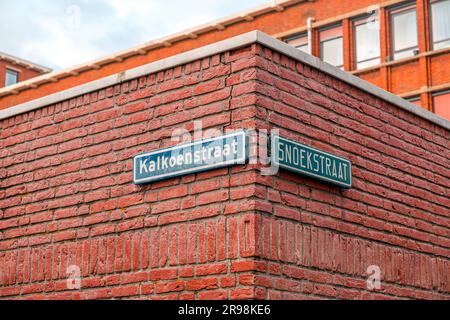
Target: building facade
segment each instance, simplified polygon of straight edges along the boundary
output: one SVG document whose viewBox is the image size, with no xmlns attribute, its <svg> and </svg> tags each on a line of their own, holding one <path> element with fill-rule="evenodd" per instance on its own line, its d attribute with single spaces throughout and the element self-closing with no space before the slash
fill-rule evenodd
<svg viewBox="0 0 450 320">
<path fill-rule="evenodd" d="M 409 100 L 427 110 L 449 119 L 450 115 L 449 104 L 450 75 L 448 71 L 449 59 L 450 25 L 450 0 L 417 0 L 413 1 L 397 0 L 382 1 L 368 0 L 349 1 L 301 0 L 286 0 L 279 1 L 164 38 L 76 67 L 47 75 L 21 85 L 0 90 L 0 109 L 17 105 L 97 79 L 123 71 L 240 34 L 254 30 L 259 30 L 291 44 L 384 89 Z"/>
<path fill-rule="evenodd" d="M 292 29 L 282 34 L 285 41 L 332 64 L 356 75 L 386 90 L 397 94 L 413 103 L 450 120 L 450 97 L 448 68 L 450 40 L 450 1 L 420 1 L 391 1 L 383 2 L 373 1 L 373 5 L 364 10 L 359 10 L 337 17 L 333 17 L 312 23 L 308 26 L 301 26 L 296 35 L 292 35 Z M 307 39 L 311 39 L 310 48 Z"/>
<path fill-rule="evenodd" d="M 450 299 L 450 122 L 434 114 L 260 32 L 255 31 L 107 77 L 0 112 L 0 297 L 4 299 L 380 299 Z M 249 140 L 249 162 L 196 173 L 190 173 L 151 183 L 135 184 L 133 158 L 141 153 L 167 149 L 180 143 L 172 137 L 195 133 L 200 122 L 203 132 L 195 140 L 204 141 L 219 132 L 277 132 L 280 136 L 350 161 L 353 170 L 350 186 L 344 187 L 283 169 L 267 173 L 267 162 L 250 160 L 256 155 L 254 140 Z M 274 142 L 263 141 L 255 145 L 262 151 Z"/>
<path fill-rule="evenodd" d="M 28 80 L 44 74 L 50 73 L 52 70 L 48 68 L 8 54 L 0 52 L 0 88 L 11 86 L 18 84 L 19 82 Z"/>
</svg>

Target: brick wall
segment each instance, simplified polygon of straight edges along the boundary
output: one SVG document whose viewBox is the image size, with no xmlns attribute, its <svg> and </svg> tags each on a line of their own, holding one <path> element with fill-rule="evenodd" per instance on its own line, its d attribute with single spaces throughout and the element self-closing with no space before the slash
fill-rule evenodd
<svg viewBox="0 0 450 320">
<path fill-rule="evenodd" d="M 450 299 L 450 178 L 450 135 L 448 131 L 320 72 L 268 49 L 261 49 L 253 61 L 257 68 L 257 82 L 254 87 L 257 98 L 259 127 L 280 128 L 282 135 L 298 141 L 350 159 L 353 163 L 354 187 L 350 191 L 330 186 L 287 172 L 271 177 L 257 176 L 256 188 L 257 208 L 261 218 L 257 241 L 257 252 L 264 262 L 256 267 L 253 280 L 263 298 L 301 298 L 322 297 L 351 299 L 358 298 L 391 299 L 395 298 Z M 366 291 L 367 268 L 373 265 L 381 267 L 382 287 L 379 291 Z"/>
<path fill-rule="evenodd" d="M 395 66 L 391 68 L 391 75 L 392 79 L 389 90 L 394 93 L 399 95 L 404 93 L 411 92 L 415 90 L 420 87 L 420 80 L 421 80 L 419 72 L 419 61 L 414 61 Z M 402 80 L 406 73 L 408 76 L 408 81 Z"/>
<path fill-rule="evenodd" d="M 432 75 L 432 80 L 431 78 L 432 85 L 437 86 L 442 85 L 449 82 L 450 80 L 450 75 L 445 71 L 449 69 L 450 65 L 450 60 L 446 59 L 445 55 L 438 55 L 436 56 L 431 58 L 430 61 L 430 71 Z"/>
<path fill-rule="evenodd" d="M 52 299 L 148 298 L 153 299 L 338 298 L 450 298 L 450 231 L 449 132 L 427 121 L 259 45 L 252 46 L 210 57 L 17 116 L 0 122 L 0 298 Z M 261 176 L 260 165 L 236 166 L 141 186 L 132 185 L 132 158 L 139 153 L 177 144 L 170 138 L 174 129 L 193 130 L 195 120 L 201 120 L 204 129 L 230 129 L 281 128 L 282 135 L 352 159 L 354 166 L 354 189 L 339 189 L 283 171 L 275 176 Z M 368 265 L 380 265 L 382 272 L 382 290 L 375 292 L 366 290 L 366 270 Z M 80 266 L 82 279 L 80 290 L 69 290 L 67 284 L 67 266 Z"/>
</svg>

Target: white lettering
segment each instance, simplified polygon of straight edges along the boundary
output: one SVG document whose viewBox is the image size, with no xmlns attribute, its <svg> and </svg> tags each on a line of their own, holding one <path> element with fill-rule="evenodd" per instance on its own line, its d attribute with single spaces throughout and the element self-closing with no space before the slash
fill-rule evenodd
<svg viewBox="0 0 450 320">
<path fill-rule="evenodd" d="M 143 172 L 148 173 L 147 167 L 147 163 L 148 159 L 144 159 L 146 160 L 140 162 L 140 167 L 139 165 L 140 170 L 140 174 L 141 174 L 145 173 Z"/>
</svg>

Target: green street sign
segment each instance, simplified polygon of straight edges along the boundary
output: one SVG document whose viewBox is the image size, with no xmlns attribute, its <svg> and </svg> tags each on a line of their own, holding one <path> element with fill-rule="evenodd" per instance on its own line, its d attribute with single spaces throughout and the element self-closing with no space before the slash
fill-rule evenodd
<svg viewBox="0 0 450 320">
<path fill-rule="evenodd" d="M 244 130 L 222 136 L 194 142 L 138 155 L 134 158 L 133 165 L 133 179 L 135 184 L 143 184 L 171 178 L 205 171 L 238 164 L 245 164 L 248 158 L 247 149 L 247 134 Z"/>
<path fill-rule="evenodd" d="M 281 168 L 295 172 L 320 180 L 346 188 L 352 188 L 352 166 L 350 161 L 346 159 L 308 146 L 279 136 L 274 133 L 271 138 L 272 143 L 271 151 L 272 163 Z"/>
</svg>

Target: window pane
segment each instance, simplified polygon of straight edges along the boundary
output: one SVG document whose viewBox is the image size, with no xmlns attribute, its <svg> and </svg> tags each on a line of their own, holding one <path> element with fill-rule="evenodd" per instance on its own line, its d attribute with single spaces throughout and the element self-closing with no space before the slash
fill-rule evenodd
<svg viewBox="0 0 450 320">
<path fill-rule="evenodd" d="M 16 84 L 18 81 L 18 72 L 11 70 L 7 69 L 6 72 L 6 84 L 4 85 L 8 86 Z"/>
<path fill-rule="evenodd" d="M 334 66 L 338 67 L 342 67 L 343 65 L 343 39 L 341 38 L 337 38 L 335 39 L 326 41 L 322 43 L 322 59 L 326 62 Z"/>
<path fill-rule="evenodd" d="M 394 54 L 394 60 L 398 60 L 400 59 L 409 57 L 414 56 L 414 50 L 412 49 L 409 50 L 401 51 Z"/>
<path fill-rule="evenodd" d="M 326 29 L 320 32 L 320 40 L 323 41 L 324 41 L 339 37 L 342 37 L 342 27 L 339 26 L 331 28 L 327 29 Z"/>
<path fill-rule="evenodd" d="M 392 14 L 392 23 L 394 54 L 394 59 L 402 58 L 414 55 L 414 50 L 416 50 L 418 46 L 417 20 L 416 9 L 414 8 Z"/>
<path fill-rule="evenodd" d="M 357 69 L 362 69 L 371 67 L 379 65 L 381 62 L 380 58 L 376 58 L 376 59 L 369 60 L 357 63 Z"/>
<path fill-rule="evenodd" d="M 308 48 L 308 39 L 306 35 L 303 35 L 296 38 L 292 38 L 287 40 L 287 43 L 306 53 L 309 53 Z"/>
<path fill-rule="evenodd" d="M 438 49 L 443 48 L 450 46 L 450 0 L 436 2 L 431 4 L 432 12 L 432 21 L 433 35 L 434 49 Z"/>
<path fill-rule="evenodd" d="M 304 53 L 309 53 L 309 51 L 308 44 L 304 45 L 295 47 L 301 51 L 306 52 Z"/>
<path fill-rule="evenodd" d="M 450 92 L 446 93 L 434 96 L 434 107 L 435 113 L 445 118 L 450 120 Z"/>
<path fill-rule="evenodd" d="M 380 63 L 380 38 L 379 25 L 378 21 L 376 22 L 357 24 L 355 27 L 356 55 L 357 65 L 358 69 L 364 68 L 376 65 Z"/>
<path fill-rule="evenodd" d="M 329 29 L 320 32 L 320 56 L 322 60 L 334 66 L 341 68 L 343 67 L 343 46 L 342 29 L 341 26 Z"/>
<path fill-rule="evenodd" d="M 450 47 L 450 40 L 445 40 L 447 41 L 437 42 L 439 43 L 434 43 L 433 49 L 436 50 L 444 48 Z"/>
</svg>

